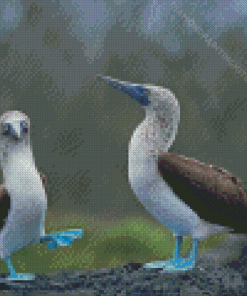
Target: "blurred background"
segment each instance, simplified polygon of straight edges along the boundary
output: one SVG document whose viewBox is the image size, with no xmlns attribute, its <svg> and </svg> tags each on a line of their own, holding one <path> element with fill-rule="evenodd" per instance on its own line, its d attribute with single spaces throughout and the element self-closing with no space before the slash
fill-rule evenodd
<svg viewBox="0 0 247 296">
<path fill-rule="evenodd" d="M 20 110 L 27 114 L 31 121 L 31 139 L 37 167 L 47 176 L 48 212 L 54 215 L 72 214 L 93 217 L 99 221 L 141 216 L 152 219 L 135 197 L 128 182 L 127 164 L 128 144 L 134 129 L 144 119 L 144 111 L 130 97 L 93 78 L 98 73 L 134 83 L 150 83 L 171 89 L 179 100 L 181 107 L 181 121 L 176 139 L 170 151 L 224 167 L 242 179 L 247 189 L 247 101 L 246 96 L 247 66 L 247 5 L 245 1 L 231 0 L 204 1 L 118 0 L 45 0 L 22 1 L 18 0 L 1 0 L 0 11 L 0 113 L 10 110 Z"/>
</svg>

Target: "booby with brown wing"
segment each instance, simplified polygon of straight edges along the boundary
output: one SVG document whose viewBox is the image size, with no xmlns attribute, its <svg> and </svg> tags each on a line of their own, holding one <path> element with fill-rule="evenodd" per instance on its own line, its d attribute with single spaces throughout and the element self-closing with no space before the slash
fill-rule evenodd
<svg viewBox="0 0 247 296">
<path fill-rule="evenodd" d="M 124 92 L 137 101 L 145 109 L 146 117 L 133 133 L 129 147 L 129 180 L 132 188 L 138 198 L 146 208 L 160 223 L 172 229 L 176 238 L 174 257 L 168 261 L 157 261 L 145 264 L 143 268 L 162 268 L 166 272 L 177 272 L 195 268 L 195 262 L 199 241 L 209 236 L 231 231 L 239 233 L 247 233 L 246 219 L 247 215 L 247 194 L 242 185 L 240 179 L 234 176 L 224 169 L 205 164 L 197 160 L 167 152 L 175 139 L 180 119 L 180 106 L 173 93 L 169 90 L 159 86 L 144 84 L 134 84 L 117 80 L 107 76 L 96 75 L 112 86 Z M 193 243 L 189 258 L 182 258 L 180 253 L 183 236 L 192 235 Z"/>
<path fill-rule="evenodd" d="M 47 199 L 44 187 L 39 174 L 36 168 L 32 152 L 30 140 L 30 120 L 25 114 L 19 111 L 8 111 L 1 116 L 0 121 L 0 153 L 1 165 L 3 172 L 4 185 L 2 199 L 3 207 L 1 207 L 1 223 L 2 228 L 0 232 L 0 257 L 6 261 L 10 274 L 7 280 L 34 280 L 35 274 L 20 273 L 16 273 L 14 268 L 10 259 L 11 254 L 16 251 L 33 243 L 39 242 L 41 237 L 44 233 L 45 214 L 47 206 Z"/>
<path fill-rule="evenodd" d="M 3 174 L 4 184 L 1 189 L 0 214 L 0 257 L 6 261 L 10 274 L 7 280 L 35 280 L 35 274 L 21 273 L 16 273 L 10 258 L 11 254 L 16 251 L 31 244 L 46 241 L 50 242 L 47 246 L 48 249 L 56 249 L 61 246 L 70 246 L 73 240 L 81 237 L 83 233 L 83 229 L 73 229 L 50 234 L 45 234 L 45 215 L 47 207 L 47 198 L 44 186 L 45 177 L 40 175 L 36 168 L 30 141 L 30 120 L 25 114 L 19 111 L 9 111 L 0 116 L 0 157 Z"/>
</svg>

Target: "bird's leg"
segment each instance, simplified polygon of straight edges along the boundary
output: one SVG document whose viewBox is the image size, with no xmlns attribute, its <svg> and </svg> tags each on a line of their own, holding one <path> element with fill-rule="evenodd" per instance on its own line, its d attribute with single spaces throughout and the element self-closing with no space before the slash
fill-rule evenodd
<svg viewBox="0 0 247 296">
<path fill-rule="evenodd" d="M 191 250 L 190 255 L 190 259 L 195 259 L 195 258 L 197 254 L 198 249 L 198 245 L 199 243 L 197 239 L 193 239 L 192 249 Z"/>
<path fill-rule="evenodd" d="M 152 269 L 159 268 L 163 269 L 163 268 L 166 263 L 170 263 L 173 260 L 180 258 L 181 248 L 182 243 L 183 239 L 183 237 L 181 236 L 176 236 L 175 239 L 175 249 L 172 260 L 166 261 L 155 261 L 148 263 L 144 264 L 143 267 L 144 268 L 148 268 Z"/>
<path fill-rule="evenodd" d="M 16 272 L 10 259 L 10 256 L 9 256 L 5 258 L 5 260 L 8 266 L 8 268 L 10 275 L 11 276 L 7 277 L 7 280 L 14 281 L 30 281 L 35 280 L 35 274 L 27 273 L 16 273 Z"/>
<path fill-rule="evenodd" d="M 47 241 L 51 242 L 47 245 L 48 250 L 49 249 L 56 249 L 62 246 L 70 246 L 74 240 L 81 238 L 84 233 L 84 230 L 82 229 L 68 229 L 68 230 L 56 232 L 55 233 L 47 234 L 43 236 L 41 236 L 40 241 L 41 243 Z"/>
<path fill-rule="evenodd" d="M 198 243 L 197 239 L 193 239 L 193 243 L 189 258 L 182 258 L 181 255 L 181 250 L 182 240 L 183 240 L 182 236 L 176 236 L 175 250 L 173 256 L 173 258 L 167 261 L 155 261 L 150 263 L 144 264 L 143 268 L 162 268 L 164 272 L 180 272 L 193 269 L 195 266 L 195 259 L 197 252 L 198 247 Z"/>
<path fill-rule="evenodd" d="M 180 256 L 176 257 L 177 254 L 178 256 L 178 252 L 175 249 L 174 257 L 169 261 L 164 264 L 163 269 L 164 272 L 172 273 L 173 272 L 181 272 L 194 269 L 195 267 L 195 260 L 197 253 L 198 245 L 198 241 L 197 239 L 193 239 L 193 243 L 189 258 L 181 258 Z M 179 239 L 180 238 L 177 238 L 177 242 Z"/>
<path fill-rule="evenodd" d="M 176 236 L 175 239 L 175 249 L 174 253 L 173 258 L 181 258 L 181 247 L 183 240 L 183 236 Z"/>
</svg>

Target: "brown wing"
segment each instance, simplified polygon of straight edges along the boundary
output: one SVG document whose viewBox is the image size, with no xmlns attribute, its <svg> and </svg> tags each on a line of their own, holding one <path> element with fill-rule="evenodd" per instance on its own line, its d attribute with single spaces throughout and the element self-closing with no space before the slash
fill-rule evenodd
<svg viewBox="0 0 247 296">
<path fill-rule="evenodd" d="M 40 173 L 40 176 L 42 180 L 43 185 L 46 186 L 47 184 L 47 178 L 44 174 Z"/>
<path fill-rule="evenodd" d="M 3 183 L 0 187 L 0 231 L 1 231 L 5 224 L 9 213 L 10 207 L 10 197 L 7 191 L 4 187 L 4 185 Z"/>
<path fill-rule="evenodd" d="M 188 205 L 204 220 L 224 226 L 233 227 L 237 233 L 247 233 L 247 193 L 243 188 L 240 179 L 234 176 L 229 172 L 223 168 L 220 168 L 206 164 L 191 158 L 186 158 L 182 156 L 171 153 L 166 153 L 159 156 L 158 166 L 160 174 L 173 190 L 176 195 Z"/>
</svg>

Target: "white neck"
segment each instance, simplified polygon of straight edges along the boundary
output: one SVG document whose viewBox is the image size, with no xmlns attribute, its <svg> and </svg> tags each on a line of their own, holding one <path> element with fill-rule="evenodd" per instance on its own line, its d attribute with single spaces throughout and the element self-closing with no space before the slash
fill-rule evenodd
<svg viewBox="0 0 247 296">
<path fill-rule="evenodd" d="M 16 174 L 14 175 L 35 169 L 35 164 L 30 146 L 29 145 L 25 145 L 25 143 L 18 143 L 20 144 L 15 147 L 9 148 L 8 150 L 4 150 L 2 154 L 2 159 L 1 163 L 3 172 L 3 177 L 5 181 L 8 181 L 5 179 L 14 174 Z"/>
<path fill-rule="evenodd" d="M 147 117 L 143 121 L 136 129 L 133 134 L 131 138 L 129 153 L 131 157 L 141 159 L 148 157 L 157 157 L 159 154 L 167 152 L 175 139 L 178 127 L 179 119 L 174 116 L 173 120 L 167 121 L 159 116 L 154 112 L 147 111 Z"/>
<path fill-rule="evenodd" d="M 179 107 L 176 112 L 172 112 L 173 105 L 169 104 L 166 110 L 167 110 L 165 114 L 167 119 L 165 119 L 158 114 L 164 115 L 164 110 L 158 111 L 156 112 L 152 110 L 148 109 L 146 113 L 148 115 L 143 122 L 137 127 L 132 136 L 129 148 L 129 176 L 131 184 L 135 180 L 141 178 L 150 178 L 157 170 L 157 160 L 158 156 L 162 153 L 166 153 L 173 142 L 175 138 L 178 127 L 179 119 Z M 143 176 L 143 174 L 149 174 L 149 176 Z"/>
</svg>

